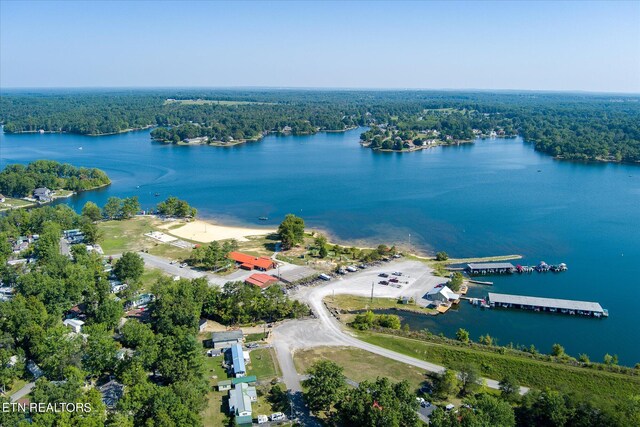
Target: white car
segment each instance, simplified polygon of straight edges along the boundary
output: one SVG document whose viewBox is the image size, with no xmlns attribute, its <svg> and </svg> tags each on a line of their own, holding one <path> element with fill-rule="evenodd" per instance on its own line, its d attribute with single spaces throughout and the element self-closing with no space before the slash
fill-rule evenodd
<svg viewBox="0 0 640 427">
<path fill-rule="evenodd" d="M 286 416 L 281 412 L 272 413 L 270 417 L 271 421 L 282 421 L 286 420 Z"/>
<path fill-rule="evenodd" d="M 258 424 L 264 424 L 268 422 L 269 420 L 267 416 L 265 415 L 259 415 L 258 414 L 257 419 Z"/>
</svg>

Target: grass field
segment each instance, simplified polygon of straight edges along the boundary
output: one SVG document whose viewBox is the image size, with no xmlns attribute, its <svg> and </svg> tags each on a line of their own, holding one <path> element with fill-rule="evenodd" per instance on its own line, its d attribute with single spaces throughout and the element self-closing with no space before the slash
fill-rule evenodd
<svg viewBox="0 0 640 427">
<path fill-rule="evenodd" d="M 164 275 L 162 271 L 158 269 L 153 269 L 145 268 L 143 275 L 141 277 L 141 287 L 140 292 L 148 292 L 153 284 L 155 284 L 159 278 L 163 277 Z"/>
<path fill-rule="evenodd" d="M 262 349 L 255 349 L 250 352 L 251 363 L 248 366 L 248 375 L 255 375 L 259 381 L 268 381 L 281 375 L 279 367 L 273 349 L 269 348 L 264 348 Z"/>
<path fill-rule="evenodd" d="M 540 389 L 549 388 L 575 394 L 597 404 L 610 405 L 614 404 L 624 397 L 637 393 L 640 388 L 640 378 L 626 375 L 530 359 L 524 356 L 497 353 L 469 348 L 429 342 L 372 332 L 358 332 L 359 338 L 365 341 L 394 351 L 457 370 L 466 364 L 474 364 L 479 368 L 483 376 L 499 380 L 506 374 L 511 374 L 522 385 Z"/>
<path fill-rule="evenodd" d="M 153 247 L 153 240 L 143 234 L 154 230 L 154 220 L 151 218 L 132 218 L 134 219 L 119 221 L 106 221 L 98 223 L 98 229 L 102 232 L 103 236 L 100 241 L 105 254 L 111 254 L 120 253 L 126 251 L 136 251 Z"/>
<path fill-rule="evenodd" d="M 222 357 L 205 357 L 205 371 L 211 388 L 207 394 L 207 403 L 205 409 L 201 414 L 204 426 L 221 426 L 228 425 L 230 420 L 228 413 L 227 398 L 228 392 L 218 392 L 215 386 L 219 381 L 227 379 L 227 375 L 221 365 Z"/>
<path fill-rule="evenodd" d="M 297 351 L 293 357 L 297 372 L 304 373 L 315 362 L 322 360 L 330 360 L 343 367 L 345 376 L 349 379 L 358 382 L 365 380 L 374 380 L 378 377 L 388 377 L 396 381 L 407 380 L 416 391 L 426 379 L 425 372 L 418 368 L 359 349 L 350 347 L 317 347 Z"/>
<path fill-rule="evenodd" d="M 99 222 L 98 226 L 103 235 L 100 241 L 102 247 L 106 255 L 121 253 L 127 251 L 138 251 L 144 249 L 154 255 L 181 260 L 189 256 L 191 250 L 176 247 L 167 243 L 162 243 L 143 235 L 151 231 L 158 230 L 157 226 L 160 222 L 152 218 L 146 217 L 137 217 L 131 219 L 119 221 L 107 221 Z"/>
<path fill-rule="evenodd" d="M 247 334 L 245 337 L 245 341 L 248 342 L 262 341 L 263 340 L 266 338 L 266 334 L 264 333 L 255 333 L 251 334 Z"/>
<path fill-rule="evenodd" d="M 428 314 L 437 312 L 436 310 L 424 308 L 414 305 L 398 303 L 398 300 L 394 298 L 373 298 L 343 294 L 332 296 L 327 296 L 324 300 L 329 307 L 349 311 L 354 311 L 368 309 L 374 310 L 381 309 L 400 309 L 420 313 L 424 313 Z"/>
<path fill-rule="evenodd" d="M 22 208 L 28 207 L 37 205 L 36 203 L 27 201 L 21 199 L 17 199 L 8 197 L 5 197 L 5 202 L 0 203 L 0 211 Z"/>
</svg>

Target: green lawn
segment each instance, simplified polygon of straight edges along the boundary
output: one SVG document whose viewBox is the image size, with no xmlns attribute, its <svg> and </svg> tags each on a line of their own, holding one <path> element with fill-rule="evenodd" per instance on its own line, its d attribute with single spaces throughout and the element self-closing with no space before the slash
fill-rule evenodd
<svg viewBox="0 0 640 427">
<path fill-rule="evenodd" d="M 205 408 L 201 414 L 204 426 L 223 426 L 228 425 L 229 421 L 227 401 L 228 392 L 219 392 L 215 386 L 221 380 L 227 379 L 227 375 L 221 365 L 222 357 L 205 357 L 205 373 L 209 382 L 210 389 L 207 395 L 207 403 Z"/>
<path fill-rule="evenodd" d="M 266 334 L 264 333 L 256 333 L 252 334 L 247 334 L 245 337 L 245 341 L 248 342 L 262 341 L 263 340 L 266 338 Z"/>
<path fill-rule="evenodd" d="M 0 203 L 0 211 L 12 209 L 23 208 L 37 205 L 36 203 L 27 201 L 21 199 L 17 199 L 8 197 L 5 197 L 5 202 Z"/>
<path fill-rule="evenodd" d="M 154 220 L 151 218 L 133 218 L 133 219 L 118 221 L 106 221 L 98 223 L 98 227 L 104 236 L 99 241 L 106 255 L 111 254 L 121 253 L 125 251 L 136 251 L 153 247 L 154 240 L 145 236 L 143 234 L 154 230 Z"/>
<path fill-rule="evenodd" d="M 350 347 L 318 347 L 296 351 L 294 358 L 296 369 L 299 373 L 305 372 L 314 362 L 322 360 L 330 360 L 343 367 L 345 376 L 353 381 L 360 382 L 364 380 L 374 380 L 378 377 L 388 377 L 395 381 L 407 380 L 416 391 L 426 379 L 425 372 L 419 368 L 377 355 L 363 350 Z"/>
<path fill-rule="evenodd" d="M 411 304 L 404 304 L 398 303 L 398 300 L 394 298 L 374 298 L 344 294 L 340 294 L 333 296 L 327 296 L 324 300 L 329 307 L 347 311 L 354 311 L 368 309 L 374 310 L 381 309 L 400 309 L 429 314 L 436 312 L 436 310 L 424 308 Z"/>
<path fill-rule="evenodd" d="M 275 357 L 274 350 L 270 348 L 264 348 L 262 349 L 255 349 L 250 352 L 251 363 L 248 366 L 248 375 L 255 375 L 259 381 L 267 381 L 277 377 L 281 376 L 281 373 Z"/>
<path fill-rule="evenodd" d="M 613 405 L 622 398 L 637 393 L 640 388 L 640 377 L 590 369 L 531 359 L 527 357 L 510 354 L 501 354 L 473 348 L 436 343 L 372 332 L 358 332 L 358 336 L 364 341 L 414 357 L 454 369 L 459 369 L 466 364 L 474 364 L 479 368 L 483 376 L 499 380 L 506 374 L 511 374 L 522 385 L 540 389 L 549 388 L 575 394 L 591 401 L 596 404 Z"/>
<path fill-rule="evenodd" d="M 163 272 L 158 269 L 153 269 L 145 268 L 143 275 L 141 277 L 141 287 L 140 292 L 146 292 L 150 290 L 151 286 L 157 282 L 157 280 L 164 276 Z"/>
</svg>

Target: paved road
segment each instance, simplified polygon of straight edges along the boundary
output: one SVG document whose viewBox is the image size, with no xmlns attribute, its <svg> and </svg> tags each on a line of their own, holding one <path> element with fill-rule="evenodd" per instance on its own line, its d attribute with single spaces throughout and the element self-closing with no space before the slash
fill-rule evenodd
<svg viewBox="0 0 640 427">
<path fill-rule="evenodd" d="M 277 354 L 284 374 L 285 369 L 293 369 L 285 377 L 285 382 L 288 387 L 295 386 L 295 381 L 299 381 L 295 368 L 292 363 L 287 364 L 286 358 L 292 357 L 292 351 L 299 348 L 327 345 L 338 345 L 355 347 L 382 356 L 417 367 L 429 372 L 440 373 L 444 371 L 445 367 L 393 351 L 362 341 L 344 329 L 343 325 L 329 313 L 323 302 L 323 298 L 333 293 L 352 293 L 355 289 L 351 286 L 345 286 L 338 280 L 325 285 L 303 290 L 297 295 L 312 308 L 318 320 L 297 322 L 287 322 L 277 327 L 274 332 L 274 338 L 276 343 L 280 341 L 280 350 Z M 388 269 L 392 266 L 399 270 L 410 270 L 414 279 L 409 288 L 422 288 L 422 283 L 431 281 L 431 271 L 423 265 L 419 267 L 413 262 L 404 261 L 386 265 L 382 267 Z M 494 389 L 500 388 L 497 380 L 485 379 L 487 386 Z M 379 271 L 366 271 L 358 274 L 367 277 L 377 275 Z M 521 387 L 520 393 L 524 395 L 529 389 L 525 387 Z M 289 348 L 288 356 L 284 349 Z M 291 382 L 287 383 L 288 378 Z"/>
<path fill-rule="evenodd" d="M 35 382 L 31 382 L 29 383 L 28 383 L 19 390 L 13 394 L 10 398 L 11 402 L 15 402 L 25 396 L 31 392 L 35 385 Z"/>
</svg>

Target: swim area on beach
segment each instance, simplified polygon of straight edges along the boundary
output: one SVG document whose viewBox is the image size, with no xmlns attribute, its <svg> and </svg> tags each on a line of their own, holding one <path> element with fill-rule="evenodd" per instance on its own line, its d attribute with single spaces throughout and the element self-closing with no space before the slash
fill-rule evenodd
<svg viewBox="0 0 640 427">
<path fill-rule="evenodd" d="M 640 273 L 640 226 L 640 168 L 635 165 L 562 162 L 537 152 L 521 139 L 488 139 L 458 146 L 440 147 L 409 153 L 379 153 L 359 146 L 360 128 L 342 133 L 323 133 L 307 136 L 268 136 L 259 142 L 243 144 L 232 147 L 178 146 L 150 142 L 149 130 L 94 138 L 68 134 L 0 135 L 0 167 L 45 158 L 105 170 L 113 185 L 56 202 L 69 204 L 79 210 L 89 199 L 102 206 L 110 196 L 138 196 L 144 210 L 171 195 L 184 199 L 197 208 L 199 218 L 247 229 L 275 229 L 287 212 L 302 216 L 309 227 L 326 230 L 334 241 L 357 245 L 396 244 L 422 252 L 445 251 L 456 258 L 521 253 L 520 265 L 535 265 L 543 260 L 550 264 L 565 262 L 571 267 L 562 273 L 490 276 L 493 287 L 473 286 L 468 297 L 486 296 L 488 292 L 574 300 L 597 301 L 610 311 L 607 320 L 529 312 L 525 310 L 480 310 L 466 303 L 442 316 L 412 320 L 412 326 L 452 336 L 460 326 L 469 330 L 473 339 L 488 333 L 502 344 L 533 344 L 543 352 L 549 352 L 553 343 L 561 343 L 572 356 L 587 352 L 593 361 L 601 361 L 605 353 L 618 354 L 621 364 L 632 365 L 640 361 L 640 328 L 635 328 L 637 304 L 632 296 Z M 193 233 L 220 236 L 200 223 L 171 230 L 184 233 L 181 238 L 190 239 Z"/>
</svg>

